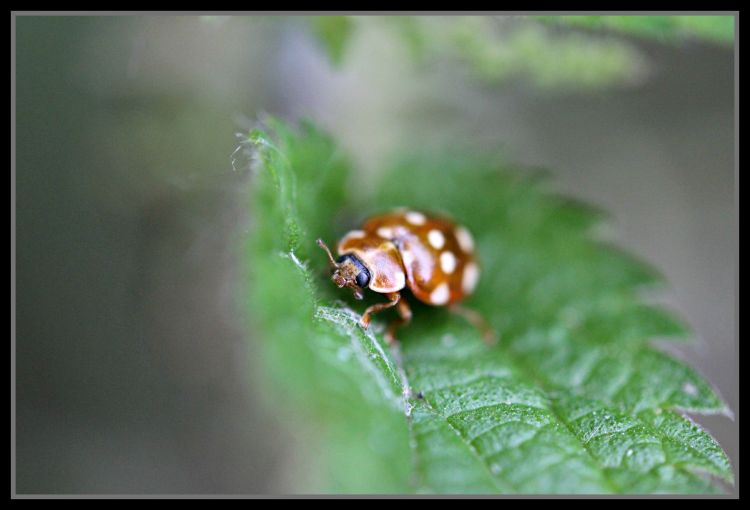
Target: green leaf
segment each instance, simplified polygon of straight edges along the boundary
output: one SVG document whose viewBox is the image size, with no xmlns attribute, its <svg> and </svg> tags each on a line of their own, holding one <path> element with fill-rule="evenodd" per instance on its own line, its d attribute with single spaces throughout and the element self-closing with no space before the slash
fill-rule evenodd
<svg viewBox="0 0 750 510">
<path fill-rule="evenodd" d="M 519 20 L 488 19 L 481 17 L 468 17 L 456 19 L 446 31 L 452 44 L 446 49 L 467 62 L 480 78 L 492 82 L 499 82 L 515 76 L 525 77 L 539 89 L 592 90 L 639 80 L 644 73 L 644 59 L 637 50 L 623 41 L 596 39 L 580 33 L 554 34 L 543 26 Z"/>
<path fill-rule="evenodd" d="M 367 26 L 386 27 L 416 63 L 423 68 L 428 61 L 451 59 L 466 63 L 469 70 L 483 81 L 497 84 L 522 77 L 540 90 L 568 92 L 594 91 L 614 86 L 632 85 L 642 82 L 649 73 L 648 56 L 625 38 L 608 36 L 622 34 L 651 39 L 668 44 L 688 40 L 697 40 L 730 47 L 735 39 L 735 15 L 660 15 L 560 16 L 542 15 L 535 16 L 306 16 L 315 37 L 334 66 L 341 66 L 355 31 Z M 555 30 L 555 25 L 586 30 Z"/>
<path fill-rule="evenodd" d="M 726 413 L 726 408 L 708 383 L 687 365 L 654 348 L 650 340 L 684 336 L 687 332 L 684 322 L 665 309 L 644 303 L 638 291 L 663 283 L 657 272 L 621 251 L 594 238 L 601 214 L 584 205 L 549 194 L 545 181 L 489 158 L 462 154 L 418 155 L 395 165 L 372 194 L 358 186 L 350 164 L 330 137 L 308 122 L 296 130 L 272 118 L 248 136 L 247 146 L 253 159 L 252 222 L 246 253 L 248 307 L 262 338 L 257 366 L 268 402 L 308 448 L 309 464 L 301 470 L 317 474 L 307 485 L 289 487 L 293 492 L 590 493 L 721 493 L 717 478 L 733 484 L 733 472 L 717 441 L 679 412 Z M 414 323 L 400 331 L 400 348 L 389 349 L 381 336 L 389 314 L 377 315 L 369 331 L 362 330 L 357 321 L 366 304 L 384 300 L 372 292 L 365 303 L 354 302 L 328 280 L 325 255 L 314 243 L 319 236 L 331 244 L 366 216 L 399 205 L 448 213 L 473 231 L 483 269 L 480 285 L 466 304 L 482 312 L 502 337 L 497 346 L 486 347 L 475 328 L 443 309 L 420 305 L 406 293 L 414 309 Z"/>
<path fill-rule="evenodd" d="M 331 62 L 335 65 L 340 65 L 343 61 L 346 49 L 352 33 L 354 23 L 352 18 L 347 16 L 314 16 L 308 18 L 317 39 L 321 44 L 325 50 Z"/>
<path fill-rule="evenodd" d="M 651 16 L 645 15 L 618 16 L 534 16 L 538 20 L 596 29 L 608 29 L 643 37 L 648 37 L 666 42 L 689 38 L 700 39 L 730 46 L 734 41 L 735 16 L 697 15 Z"/>
</svg>

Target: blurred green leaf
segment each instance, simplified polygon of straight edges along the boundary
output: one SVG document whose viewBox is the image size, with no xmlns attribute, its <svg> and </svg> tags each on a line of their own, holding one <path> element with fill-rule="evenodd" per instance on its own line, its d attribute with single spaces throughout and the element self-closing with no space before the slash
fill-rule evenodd
<svg viewBox="0 0 750 510">
<path fill-rule="evenodd" d="M 703 40 L 729 45 L 734 42 L 734 30 L 735 20 L 734 16 L 704 15 L 675 15 L 671 16 L 645 15 L 620 15 L 616 16 L 534 16 L 535 19 L 574 26 L 578 26 L 595 29 L 608 29 L 638 36 L 652 38 L 663 41 L 670 41 L 688 38 Z"/>
<path fill-rule="evenodd" d="M 248 305 L 263 336 L 258 366 L 265 374 L 267 400 L 315 454 L 312 469 L 320 480 L 291 488 L 294 492 L 589 493 L 698 493 L 722 491 L 712 476 L 733 483 L 732 468 L 718 443 L 680 411 L 719 413 L 728 411 L 709 385 L 691 367 L 651 347 L 650 339 L 685 336 L 685 324 L 664 308 L 645 304 L 638 297 L 638 290 L 662 283 L 656 272 L 620 251 L 592 239 L 598 216 L 592 209 L 545 192 L 545 182 L 487 158 L 463 155 L 419 155 L 395 166 L 374 194 L 355 186 L 351 179 L 351 166 L 329 137 L 307 122 L 297 131 L 272 118 L 248 138 L 255 164 L 252 190 L 253 226 L 246 253 Z M 325 256 L 314 242 L 318 236 L 332 243 L 365 216 L 399 205 L 448 213 L 473 230 L 484 271 L 480 285 L 467 304 L 481 311 L 501 335 L 500 344 L 489 349 L 471 326 L 442 309 L 414 303 L 415 321 L 400 333 L 401 350 L 387 348 L 381 335 L 389 314 L 378 315 L 367 332 L 356 323 L 365 303 L 350 307 L 347 296 L 328 280 Z M 370 294 L 370 301 L 382 301 L 382 296 Z"/>
<path fill-rule="evenodd" d="M 456 58 L 465 62 L 478 77 L 489 82 L 500 83 L 516 77 L 527 78 L 532 85 L 544 90 L 587 91 L 640 82 L 647 73 L 647 57 L 623 37 L 604 37 L 591 31 L 598 30 L 651 38 L 667 43 L 691 38 L 730 46 L 734 40 L 734 16 L 677 15 L 673 16 L 642 16 L 394 16 L 372 17 L 318 16 L 309 18 L 317 38 L 326 51 L 332 63 L 340 65 L 355 28 L 355 19 L 362 25 L 369 23 L 381 23 L 392 30 L 416 63 L 423 64 L 429 59 Z M 550 31 L 551 25 L 591 29 L 588 33 L 581 31 Z"/>
<path fill-rule="evenodd" d="M 314 16 L 309 18 L 312 28 L 318 40 L 322 45 L 331 62 L 335 65 L 340 65 L 343 61 L 347 46 L 353 30 L 354 23 L 352 18 L 347 16 Z"/>
<path fill-rule="evenodd" d="M 396 33 L 414 61 L 419 63 L 423 63 L 428 50 L 429 36 L 425 29 L 425 25 L 419 17 L 413 16 L 385 16 L 381 18 L 385 25 L 392 29 Z"/>
<path fill-rule="evenodd" d="M 466 61 L 479 77 L 486 80 L 498 82 L 517 76 L 524 77 L 540 89 L 598 89 L 608 86 L 638 81 L 644 73 L 644 60 L 638 51 L 623 41 L 617 40 L 598 40 L 586 35 L 577 33 L 552 34 L 542 26 L 517 20 L 512 23 L 492 23 L 492 19 L 477 17 L 456 19 L 447 33 L 452 41 L 450 51 Z"/>
</svg>

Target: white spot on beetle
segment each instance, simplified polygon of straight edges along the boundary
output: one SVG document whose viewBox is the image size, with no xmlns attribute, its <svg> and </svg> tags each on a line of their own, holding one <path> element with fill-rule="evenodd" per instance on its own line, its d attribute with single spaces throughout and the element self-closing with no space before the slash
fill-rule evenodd
<svg viewBox="0 0 750 510">
<path fill-rule="evenodd" d="M 428 233 L 427 237 L 430 245 L 434 248 L 439 250 L 444 246 L 445 242 L 445 237 L 442 232 L 436 229 L 431 229 Z"/>
<path fill-rule="evenodd" d="M 411 211 L 405 214 L 406 220 L 410 223 L 417 226 L 425 224 L 426 218 L 424 214 L 415 211 Z"/>
<path fill-rule="evenodd" d="M 446 274 L 452 274 L 455 269 L 457 264 L 457 260 L 454 254 L 450 251 L 446 251 L 441 253 L 440 258 L 440 264 L 442 271 Z"/>
<path fill-rule="evenodd" d="M 455 235 L 460 246 L 463 251 L 467 253 L 472 253 L 474 249 L 474 241 L 472 236 L 466 228 L 462 226 L 458 226 L 455 230 Z"/>
<path fill-rule="evenodd" d="M 437 305 L 441 305 L 445 304 L 449 301 L 450 295 L 448 284 L 444 282 L 434 289 L 430 295 L 430 299 L 431 303 Z"/>
<path fill-rule="evenodd" d="M 360 239 L 365 237 L 365 232 L 361 230 L 353 230 L 348 232 L 344 238 L 345 240 L 354 239 Z"/>
<path fill-rule="evenodd" d="M 405 250 L 401 252 L 402 261 L 403 261 L 405 267 L 411 267 L 415 260 L 415 256 L 412 252 L 408 250 Z"/>
<path fill-rule="evenodd" d="M 373 291 L 381 293 L 396 292 L 404 288 L 406 281 L 404 272 L 399 270 L 399 271 L 390 275 L 380 274 L 371 280 L 369 287 Z"/>
<path fill-rule="evenodd" d="M 462 279 L 462 286 L 464 293 L 468 294 L 472 292 L 475 288 L 479 278 L 479 271 L 478 266 L 473 262 L 471 262 L 464 267 Z"/>
<path fill-rule="evenodd" d="M 388 239 L 392 239 L 394 236 L 394 232 L 392 228 L 390 227 L 381 227 L 376 230 L 377 235 L 383 238 Z"/>
<path fill-rule="evenodd" d="M 394 274 L 395 286 L 400 289 L 404 287 L 406 282 L 405 275 L 406 274 L 402 271 L 398 271 L 398 272 Z"/>
</svg>

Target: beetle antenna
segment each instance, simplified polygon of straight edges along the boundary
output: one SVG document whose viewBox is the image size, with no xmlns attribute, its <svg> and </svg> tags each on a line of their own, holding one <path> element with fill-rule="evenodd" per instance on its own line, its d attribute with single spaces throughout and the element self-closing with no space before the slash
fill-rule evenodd
<svg viewBox="0 0 750 510">
<path fill-rule="evenodd" d="M 338 268 L 338 264 L 335 261 L 330 250 L 327 246 L 322 240 L 323 239 L 317 239 L 316 244 L 317 242 L 318 246 L 325 250 L 327 254 L 331 267 L 336 268 Z"/>
</svg>

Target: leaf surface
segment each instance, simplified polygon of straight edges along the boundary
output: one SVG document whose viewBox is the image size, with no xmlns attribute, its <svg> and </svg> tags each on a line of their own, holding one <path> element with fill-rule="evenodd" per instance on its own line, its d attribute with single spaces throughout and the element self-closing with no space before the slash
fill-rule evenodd
<svg viewBox="0 0 750 510">
<path fill-rule="evenodd" d="M 654 347 L 652 339 L 683 339 L 689 335 L 683 321 L 666 309 L 646 303 L 639 295 L 643 288 L 657 288 L 664 282 L 652 268 L 595 237 L 603 215 L 595 209 L 549 193 L 547 181 L 537 174 L 512 169 L 490 157 L 417 155 L 393 167 L 373 194 L 367 194 L 353 183 L 351 165 L 330 137 L 308 122 L 296 130 L 270 118 L 263 129 L 250 133 L 247 151 L 254 160 L 252 194 L 253 226 L 246 250 L 249 308 L 259 330 L 265 332 L 259 354 L 269 400 L 312 445 L 318 479 L 294 491 L 473 493 L 699 493 L 722 491 L 718 481 L 734 482 L 727 456 L 712 437 L 681 413 L 728 413 L 710 385 L 689 366 Z M 414 322 L 400 332 L 400 348 L 390 349 L 381 337 L 390 312 L 377 315 L 369 331 L 362 330 L 356 322 L 367 304 L 384 300 L 372 292 L 365 302 L 355 302 L 328 280 L 325 255 L 314 243 L 319 236 L 331 244 L 368 215 L 402 205 L 449 214 L 473 231 L 482 268 L 481 284 L 466 304 L 480 311 L 502 336 L 497 346 L 487 347 L 470 324 L 444 310 L 420 304 L 405 292 L 414 309 Z"/>
</svg>

